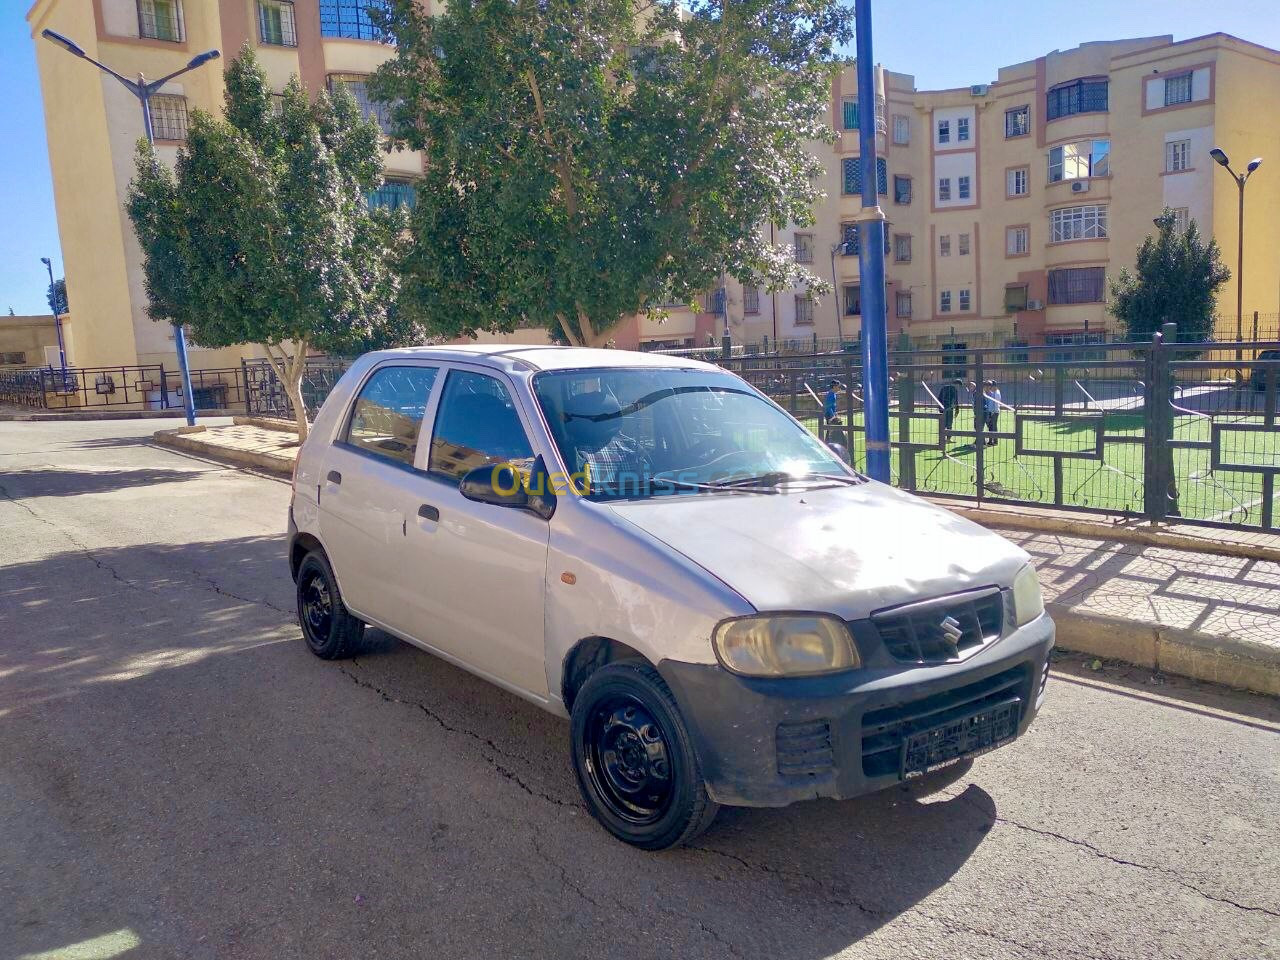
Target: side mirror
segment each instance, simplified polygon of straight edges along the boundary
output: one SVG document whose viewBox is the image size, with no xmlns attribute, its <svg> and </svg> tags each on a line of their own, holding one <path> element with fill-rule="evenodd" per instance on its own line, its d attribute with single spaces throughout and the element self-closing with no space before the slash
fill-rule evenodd
<svg viewBox="0 0 1280 960">
<path fill-rule="evenodd" d="M 846 464 L 852 465 L 850 454 L 848 450 L 844 445 L 837 442 L 831 442 L 826 445 Z"/>
<path fill-rule="evenodd" d="M 472 501 L 506 507 L 523 508 L 529 506 L 529 496 L 522 479 L 513 467 L 507 464 L 495 464 L 476 467 L 467 472 L 460 481 L 459 488 L 462 495 Z"/>
</svg>

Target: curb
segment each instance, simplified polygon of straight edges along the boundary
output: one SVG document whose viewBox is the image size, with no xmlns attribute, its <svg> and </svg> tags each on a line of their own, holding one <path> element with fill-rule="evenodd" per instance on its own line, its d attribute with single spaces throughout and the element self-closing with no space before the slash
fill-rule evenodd
<svg viewBox="0 0 1280 960">
<path fill-rule="evenodd" d="M 121 410 L 119 411 L 74 411 L 51 413 L 9 414 L 0 414 L 0 422 L 98 421 L 158 419 L 185 419 L 185 412 L 181 410 Z M 209 410 L 197 410 L 197 417 L 234 417 L 234 411 L 229 409 L 213 409 Z"/>
<path fill-rule="evenodd" d="M 1190 630 L 1145 624 L 1099 614 L 1084 614 L 1051 602 L 1045 606 L 1056 623 L 1057 649 L 1122 661 L 1151 670 L 1214 683 L 1265 695 L 1280 696 L 1280 648 L 1245 640 L 1216 637 Z"/>
<path fill-rule="evenodd" d="M 294 460 L 273 455 L 234 449 L 196 439 L 194 435 L 183 435 L 177 431 L 161 430 L 153 435 L 153 441 L 159 445 L 186 452 L 197 454 L 205 458 L 237 467 L 247 467 L 285 479 L 292 479 Z"/>
<path fill-rule="evenodd" d="M 254 416 L 233 416 L 233 424 L 239 426 L 253 426 L 258 428 L 283 432 L 297 434 L 296 424 L 292 421 L 280 419 Z"/>
</svg>

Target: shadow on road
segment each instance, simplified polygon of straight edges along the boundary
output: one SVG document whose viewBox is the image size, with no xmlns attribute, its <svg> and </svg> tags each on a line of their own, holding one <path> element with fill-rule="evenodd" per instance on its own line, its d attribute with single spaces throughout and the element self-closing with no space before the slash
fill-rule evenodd
<svg viewBox="0 0 1280 960">
<path fill-rule="evenodd" d="M 14 470 L 0 475 L 0 492 L 12 499 L 90 495 L 166 483 L 188 481 L 200 477 L 200 471 L 159 469 L 151 468 L 90 471 L 82 471 L 61 468 L 49 469 Z"/>
<path fill-rule="evenodd" d="M 248 539 L 61 552 L 42 560 L 0 567 L 0 868 L 0 925 L 15 957 L 116 935 L 137 937 L 139 956 L 228 957 L 325 956 L 573 957 L 742 956 L 816 960 L 841 951 L 925 900 L 964 866 L 996 820 L 994 801 L 975 784 L 954 796 L 935 793 L 941 780 L 845 802 L 815 802 L 778 810 L 728 810 L 695 847 L 648 855 L 612 841 L 584 812 L 568 765 L 565 723 L 455 668 L 377 632 L 356 660 L 329 664 L 311 657 L 299 639 L 281 538 Z"/>
</svg>

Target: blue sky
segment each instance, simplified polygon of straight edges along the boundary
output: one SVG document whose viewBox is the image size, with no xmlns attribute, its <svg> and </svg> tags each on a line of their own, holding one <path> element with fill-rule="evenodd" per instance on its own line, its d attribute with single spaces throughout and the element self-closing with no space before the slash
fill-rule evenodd
<svg viewBox="0 0 1280 960">
<path fill-rule="evenodd" d="M 914 74 L 921 88 L 953 87 L 994 80 L 998 66 L 1031 59 L 1054 49 L 1066 49 L 1085 41 L 1170 33 L 1178 40 L 1220 30 L 1280 50 L 1280 11 L 1275 0 L 1235 0 L 1222 6 L 1202 0 L 1077 0 L 1064 4 L 1017 0 L 877 0 L 874 27 L 876 59 L 895 71 Z M 47 311 L 42 256 L 53 256 L 56 270 L 61 262 L 53 204 L 42 109 L 32 44 L 23 15 L 29 2 L 8 0 L 8 9 L 0 28 L 0 87 L 9 93 L 0 100 L 0 130 L 3 134 L 0 169 L 0 313 L 12 307 L 20 314 Z"/>
</svg>

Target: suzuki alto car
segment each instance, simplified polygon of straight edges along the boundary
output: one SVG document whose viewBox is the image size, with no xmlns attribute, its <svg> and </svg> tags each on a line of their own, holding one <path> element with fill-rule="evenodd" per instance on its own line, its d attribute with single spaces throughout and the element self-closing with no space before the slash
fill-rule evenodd
<svg viewBox="0 0 1280 960">
<path fill-rule="evenodd" d="M 298 457 L 289 522 L 291 566 L 305 641 L 326 660 L 356 653 L 366 624 L 377 627 L 569 719 L 570 758 L 586 806 L 607 831 L 638 848 L 659 849 L 690 840 L 710 823 L 720 805 L 777 806 L 816 797 L 846 798 L 889 786 L 1008 743 L 1028 728 L 1043 699 L 1054 632 L 1027 554 L 992 532 L 858 473 L 771 400 L 731 373 L 702 362 L 624 351 L 552 347 L 478 346 L 403 349 L 366 354 L 353 365 L 326 400 Z"/>
</svg>

